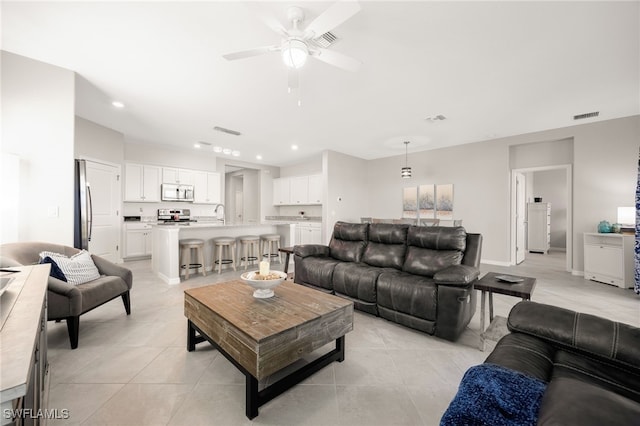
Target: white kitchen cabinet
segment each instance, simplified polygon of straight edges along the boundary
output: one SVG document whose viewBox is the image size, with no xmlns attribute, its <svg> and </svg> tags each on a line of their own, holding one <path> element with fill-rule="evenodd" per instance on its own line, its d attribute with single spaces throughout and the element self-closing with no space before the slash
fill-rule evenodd
<svg viewBox="0 0 640 426">
<path fill-rule="evenodd" d="M 217 204 L 221 202 L 221 178 L 219 173 L 215 172 L 201 172 L 199 171 L 194 173 L 194 203 L 213 204 Z"/>
<path fill-rule="evenodd" d="M 623 288 L 633 287 L 634 279 L 634 235 L 620 234 L 584 233 L 584 274 L 585 278 L 591 280 L 613 285 Z"/>
<path fill-rule="evenodd" d="M 322 175 L 311 175 L 309 176 L 301 176 L 277 178 L 273 180 L 273 205 L 307 205 L 322 204 Z"/>
<path fill-rule="evenodd" d="M 125 231 L 124 258 L 143 257 L 151 256 L 152 248 L 152 227 L 150 224 L 140 223 L 125 223 Z"/>
<path fill-rule="evenodd" d="M 312 175 L 308 177 L 308 204 L 322 204 L 323 189 L 322 186 L 322 175 Z"/>
<path fill-rule="evenodd" d="M 130 163 L 125 164 L 125 192 L 124 201 L 137 202 L 160 202 L 161 167 L 156 166 Z"/>
<path fill-rule="evenodd" d="M 309 180 L 308 176 L 299 176 L 290 178 L 290 203 L 296 205 L 294 204 L 299 204 L 304 205 L 308 204 L 308 197 L 309 191 L 308 184 Z"/>
<path fill-rule="evenodd" d="M 295 239 L 295 245 L 314 244 L 322 244 L 321 231 L 321 223 L 300 223 L 300 222 L 296 224 Z"/>
<path fill-rule="evenodd" d="M 527 203 L 527 229 L 528 233 L 527 242 L 528 251 L 532 252 L 547 253 L 550 247 L 550 238 L 551 226 L 550 222 L 551 212 L 551 203 Z"/>
<path fill-rule="evenodd" d="M 176 184 L 189 185 L 194 185 L 195 172 L 192 170 L 175 168 L 171 168 L 163 167 L 162 170 L 162 183 Z"/>
<path fill-rule="evenodd" d="M 290 178 L 284 177 L 286 178 L 277 178 L 273 180 L 273 205 L 290 205 Z"/>
</svg>

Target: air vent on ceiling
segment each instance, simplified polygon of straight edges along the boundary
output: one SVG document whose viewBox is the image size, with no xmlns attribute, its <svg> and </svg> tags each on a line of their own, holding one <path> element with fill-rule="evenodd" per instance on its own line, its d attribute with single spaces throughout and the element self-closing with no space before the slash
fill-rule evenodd
<svg viewBox="0 0 640 426">
<path fill-rule="evenodd" d="M 434 122 L 438 121 L 442 121 L 446 120 L 446 117 L 444 115 L 440 114 L 436 115 L 425 118 L 425 121 Z"/>
<path fill-rule="evenodd" d="M 326 48 L 330 46 L 335 43 L 339 39 L 334 34 L 330 32 L 326 32 L 317 38 L 313 39 L 314 44 L 318 45 L 317 46 L 322 48 Z"/>
<path fill-rule="evenodd" d="M 211 143 L 202 141 L 198 141 L 198 144 L 203 145 L 209 146 L 213 145 Z"/>
<path fill-rule="evenodd" d="M 598 117 L 599 115 L 599 111 L 595 111 L 595 112 L 586 113 L 577 115 L 574 115 L 573 118 L 575 120 L 585 119 L 587 118 Z"/>
<path fill-rule="evenodd" d="M 237 136 L 241 135 L 241 133 L 237 131 L 229 129 L 224 128 L 222 127 L 216 126 L 213 128 L 216 132 L 217 131 L 233 135 Z"/>
</svg>

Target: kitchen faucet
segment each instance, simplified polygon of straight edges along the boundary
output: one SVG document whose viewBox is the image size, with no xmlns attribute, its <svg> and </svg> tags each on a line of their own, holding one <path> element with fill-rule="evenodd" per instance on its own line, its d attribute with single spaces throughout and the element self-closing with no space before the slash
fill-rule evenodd
<svg viewBox="0 0 640 426">
<path fill-rule="evenodd" d="M 215 208 L 214 209 L 214 213 L 216 214 L 217 218 L 218 221 L 222 221 L 224 224 L 225 220 L 225 217 L 224 204 L 216 204 Z M 221 213 L 219 213 L 219 209 L 221 208 Z"/>
</svg>

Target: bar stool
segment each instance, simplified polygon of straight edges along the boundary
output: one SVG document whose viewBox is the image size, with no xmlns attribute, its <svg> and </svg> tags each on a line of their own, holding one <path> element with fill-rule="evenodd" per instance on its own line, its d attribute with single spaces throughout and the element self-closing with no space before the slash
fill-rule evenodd
<svg viewBox="0 0 640 426">
<path fill-rule="evenodd" d="M 279 252 L 280 244 L 280 238 L 281 238 L 279 234 L 264 234 L 260 236 L 261 244 L 261 251 L 262 257 L 266 257 L 270 264 L 273 257 L 278 257 L 279 263 L 282 263 L 281 257 L 281 253 Z M 265 254 L 265 247 L 267 250 L 267 254 Z"/>
<path fill-rule="evenodd" d="M 206 276 L 205 270 L 204 253 L 204 240 L 200 239 L 181 239 L 179 242 L 179 246 L 180 268 L 185 270 L 185 279 L 189 279 L 190 268 L 202 268 L 201 272 L 203 276 Z M 196 250 L 196 258 L 199 263 L 192 263 L 193 258 L 192 255 L 192 250 Z"/>
<path fill-rule="evenodd" d="M 221 268 L 223 264 L 232 264 L 233 270 L 236 271 L 236 263 L 235 258 L 236 242 L 235 238 L 229 237 L 217 237 L 212 240 L 214 245 L 213 250 L 214 255 L 213 259 L 214 269 L 216 264 L 218 265 L 218 273 L 221 274 Z M 227 257 L 222 257 L 226 255 L 225 254 L 225 250 Z"/>
<path fill-rule="evenodd" d="M 242 266 L 242 262 L 244 259 L 244 269 L 246 270 L 248 266 L 249 262 L 253 262 L 258 259 L 257 255 L 260 249 L 259 245 L 260 241 L 260 237 L 253 235 L 246 235 L 237 237 L 236 241 L 238 242 L 238 253 L 237 257 L 239 261 L 239 266 Z"/>
</svg>

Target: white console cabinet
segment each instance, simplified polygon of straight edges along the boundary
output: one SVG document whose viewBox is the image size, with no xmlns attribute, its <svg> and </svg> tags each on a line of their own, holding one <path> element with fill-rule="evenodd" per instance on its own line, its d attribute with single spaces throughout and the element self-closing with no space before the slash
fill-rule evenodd
<svg viewBox="0 0 640 426">
<path fill-rule="evenodd" d="M 613 285 L 623 288 L 633 287 L 634 277 L 634 236 L 629 234 L 622 234 L 584 233 L 584 274 L 585 278 L 591 280 Z"/>
</svg>

